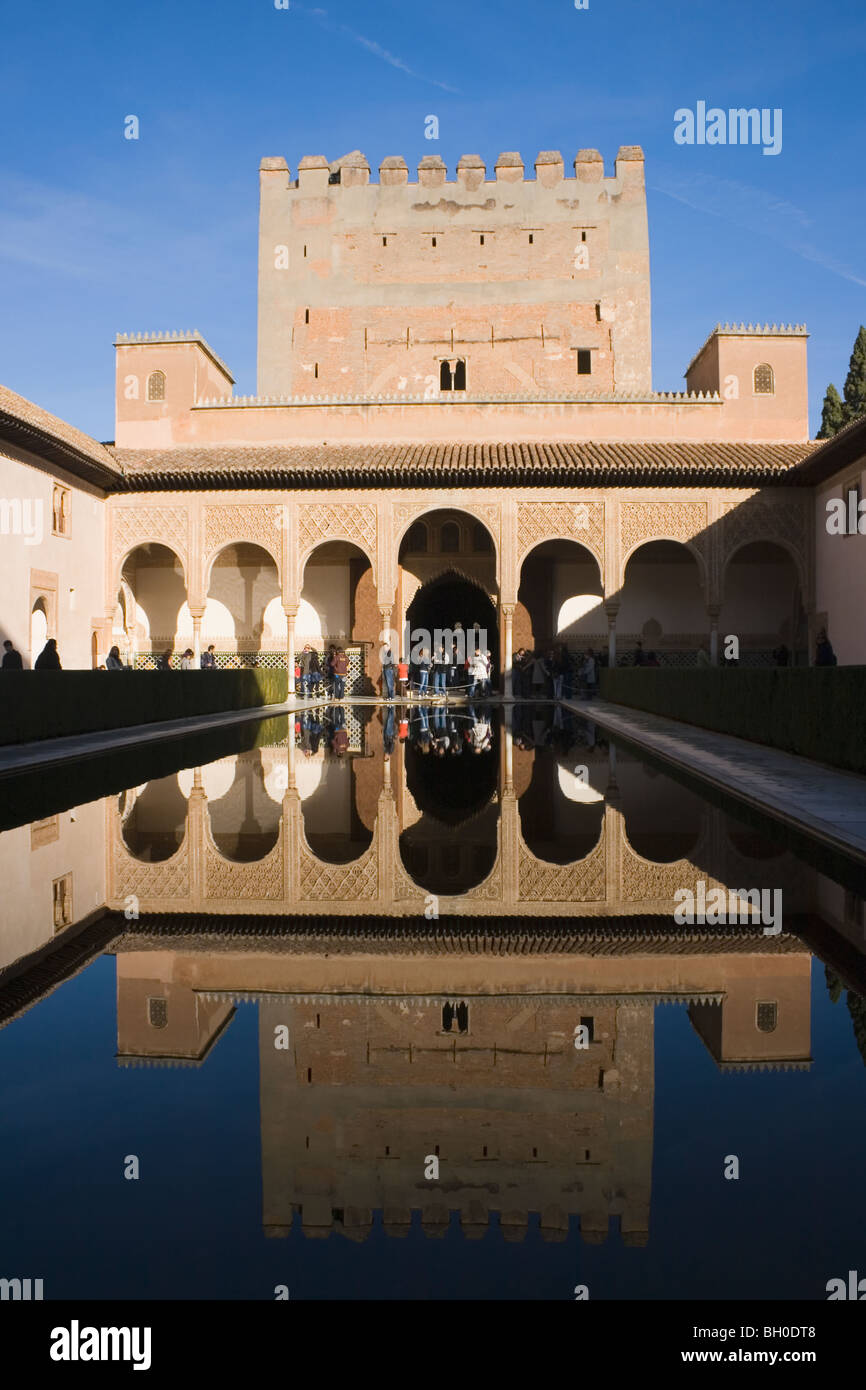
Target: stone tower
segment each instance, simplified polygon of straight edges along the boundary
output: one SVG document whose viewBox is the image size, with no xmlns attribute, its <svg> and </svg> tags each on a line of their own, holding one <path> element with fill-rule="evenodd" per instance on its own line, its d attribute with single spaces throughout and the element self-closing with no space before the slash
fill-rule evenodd
<svg viewBox="0 0 866 1390">
<path fill-rule="evenodd" d="M 566 398 L 650 392 L 651 384 L 649 256 L 643 154 L 639 147 L 620 148 L 613 177 L 606 177 L 600 153 L 580 150 L 569 178 L 560 152 L 541 152 L 529 179 L 519 153 L 501 153 L 491 179 L 478 155 L 462 156 L 453 183 L 438 155 L 423 158 L 414 182 L 402 157 L 385 158 L 375 185 L 366 157 L 358 151 L 330 164 L 322 155 L 302 158 L 295 181 L 283 157 L 261 162 L 258 321 L 258 395 L 396 398 Z"/>
</svg>

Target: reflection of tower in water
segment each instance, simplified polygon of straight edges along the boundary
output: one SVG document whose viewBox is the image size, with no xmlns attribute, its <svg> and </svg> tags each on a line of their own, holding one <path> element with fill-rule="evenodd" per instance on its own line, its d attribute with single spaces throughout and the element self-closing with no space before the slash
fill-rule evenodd
<svg viewBox="0 0 866 1390">
<path fill-rule="evenodd" d="M 270 1236 L 286 1235 L 298 1214 L 306 1236 L 329 1235 L 334 1228 L 357 1240 L 366 1237 L 379 1210 L 390 1235 L 405 1234 L 416 1210 L 428 1234 L 442 1233 L 456 1209 L 466 1236 L 483 1235 L 494 1212 L 509 1239 L 523 1238 L 531 1213 L 538 1213 L 545 1239 L 565 1239 L 570 1220 L 579 1215 L 584 1240 L 603 1241 L 612 1218 L 618 1218 L 626 1244 L 644 1244 L 648 1234 L 652 1149 L 653 1071 L 653 1007 L 591 998 L 527 997 L 449 998 L 328 996 L 299 999 L 273 997 L 260 1001 L 262 1151 L 265 1231 Z M 288 1024 L 294 1052 L 286 1055 L 273 1047 L 277 1024 Z M 574 1024 L 589 1021 L 592 1043 L 580 1050 L 574 1046 Z M 427 1155 L 439 1157 L 439 1181 L 423 1178 Z"/>
</svg>

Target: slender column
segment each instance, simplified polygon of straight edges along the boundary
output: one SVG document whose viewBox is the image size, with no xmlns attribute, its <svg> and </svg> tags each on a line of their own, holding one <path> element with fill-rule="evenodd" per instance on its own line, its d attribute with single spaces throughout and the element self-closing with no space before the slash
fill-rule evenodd
<svg viewBox="0 0 866 1390">
<path fill-rule="evenodd" d="M 710 625 L 710 664 L 714 666 L 718 665 L 719 647 L 719 628 L 720 606 L 711 604 L 707 606 Z"/>
<path fill-rule="evenodd" d="M 512 683 L 513 637 L 513 626 L 514 604 L 502 604 L 501 609 L 501 679 L 500 686 L 506 699 L 513 700 Z"/>
<path fill-rule="evenodd" d="M 287 666 L 288 694 L 292 696 L 295 692 L 295 631 L 296 611 L 285 610 L 287 620 Z"/>
<path fill-rule="evenodd" d="M 200 669 L 201 660 L 201 627 L 203 612 L 199 610 L 192 611 L 193 627 L 193 645 L 195 669 Z"/>
<path fill-rule="evenodd" d="M 617 656 L 616 641 L 616 621 L 619 609 L 619 603 L 608 602 L 604 604 L 608 625 L 608 664 L 610 668 L 615 668 Z"/>
</svg>

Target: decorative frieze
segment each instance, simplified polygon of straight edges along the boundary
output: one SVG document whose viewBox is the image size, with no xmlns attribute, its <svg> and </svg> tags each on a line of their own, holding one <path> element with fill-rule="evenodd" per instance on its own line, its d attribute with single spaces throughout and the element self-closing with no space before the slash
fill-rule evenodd
<svg viewBox="0 0 866 1390">
<path fill-rule="evenodd" d="M 260 545 L 270 554 L 279 569 L 281 550 L 281 530 L 283 522 L 283 506 L 271 504 L 252 504 L 223 503 L 216 505 L 207 505 L 204 509 L 204 551 L 209 558 L 228 544 L 248 543 Z"/>
<path fill-rule="evenodd" d="M 590 550 L 597 560 L 602 578 L 604 574 L 604 501 L 542 502 L 522 502 L 518 502 L 517 542 L 517 562 L 519 567 L 531 549 L 544 541 L 561 539 L 574 541 Z"/>
<path fill-rule="evenodd" d="M 375 563 L 377 535 L 377 510 L 375 504 L 329 503 L 318 502 L 314 504 L 300 504 L 297 509 L 298 556 L 303 559 L 319 544 L 338 539 L 347 541 L 361 546 Z"/>
</svg>

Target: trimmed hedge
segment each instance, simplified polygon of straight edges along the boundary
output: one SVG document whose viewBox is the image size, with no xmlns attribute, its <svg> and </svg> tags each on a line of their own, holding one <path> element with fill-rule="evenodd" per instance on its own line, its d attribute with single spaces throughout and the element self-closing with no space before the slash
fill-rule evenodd
<svg viewBox="0 0 866 1390">
<path fill-rule="evenodd" d="M 0 744 L 4 745 L 199 716 L 284 702 L 287 697 L 287 672 L 259 668 L 227 671 L 16 671 L 0 673 Z"/>
<path fill-rule="evenodd" d="M 703 669 L 646 668 L 601 669 L 600 693 L 612 702 L 788 751 L 826 764 L 858 772 L 866 772 L 866 666 L 759 668 L 726 667 Z"/>
</svg>

